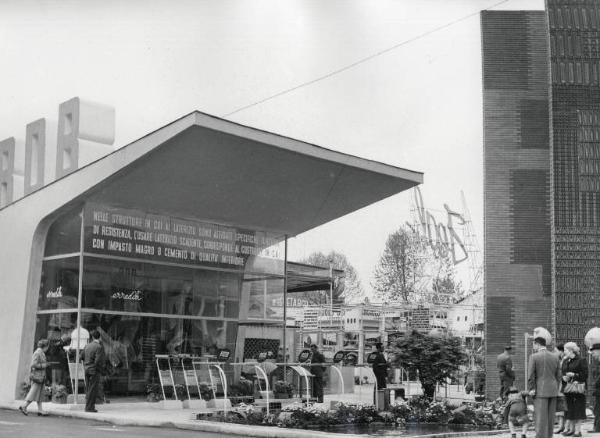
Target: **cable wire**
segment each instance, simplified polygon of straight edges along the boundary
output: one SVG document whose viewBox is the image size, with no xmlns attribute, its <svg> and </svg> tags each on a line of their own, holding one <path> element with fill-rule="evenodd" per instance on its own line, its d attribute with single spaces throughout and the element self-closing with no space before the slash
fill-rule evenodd
<svg viewBox="0 0 600 438">
<path fill-rule="evenodd" d="M 483 9 L 480 9 L 475 12 L 462 17 L 427 31 L 414 37 L 408 39 L 368 56 L 358 60 L 352 63 L 313 79 L 299 84 L 247 105 L 241 107 L 235 110 L 221 116 L 221 117 L 226 118 L 240 112 L 287 94 L 304 87 L 306 87 L 351 69 L 357 66 L 365 63 L 377 57 L 381 56 L 398 48 L 413 42 L 465 20 L 477 15 L 482 11 L 488 10 L 512 0 L 503 0 Z"/>
</svg>

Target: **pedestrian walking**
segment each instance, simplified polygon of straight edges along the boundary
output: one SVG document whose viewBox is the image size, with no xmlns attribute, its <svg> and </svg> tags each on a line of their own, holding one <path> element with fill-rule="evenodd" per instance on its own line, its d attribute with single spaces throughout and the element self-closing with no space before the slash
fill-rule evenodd
<svg viewBox="0 0 600 438">
<path fill-rule="evenodd" d="M 564 436 L 581 437 L 581 424 L 586 418 L 586 403 L 585 388 L 588 375 L 588 369 L 586 360 L 581 357 L 579 348 L 575 342 L 569 342 L 564 345 L 564 358 L 562 366 L 563 383 L 562 390 L 565 396 L 567 407 L 565 418 L 566 422 Z"/>
<path fill-rule="evenodd" d="M 543 328 L 539 327 L 534 330 L 534 352 L 529 359 L 528 374 L 528 385 L 531 395 L 534 399 L 535 422 L 536 438 L 551 438 L 553 434 L 553 426 L 557 400 L 561 379 L 560 361 L 557 355 L 547 351 L 546 346 L 550 341 L 551 337 L 548 331 Z"/>
<path fill-rule="evenodd" d="M 37 349 L 33 352 L 30 368 L 30 379 L 31 387 L 25 399 L 25 404 L 20 406 L 19 409 L 24 415 L 28 415 L 28 406 L 34 401 L 36 401 L 38 409 L 37 416 L 45 416 L 49 414 L 43 410 L 42 404 L 42 400 L 46 378 L 46 371 L 47 365 L 46 354 L 49 344 L 46 339 L 40 339 L 37 344 Z"/>
</svg>

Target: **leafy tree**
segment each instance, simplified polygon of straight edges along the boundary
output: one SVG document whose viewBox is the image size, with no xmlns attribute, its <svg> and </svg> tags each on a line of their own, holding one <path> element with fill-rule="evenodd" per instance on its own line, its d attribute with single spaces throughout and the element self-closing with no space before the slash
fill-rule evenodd
<svg viewBox="0 0 600 438">
<path fill-rule="evenodd" d="M 305 259 L 300 262 L 329 269 L 330 260 L 332 263 L 332 268 L 345 271 L 344 277 L 340 278 L 334 283 L 333 294 L 333 298 L 334 302 L 340 302 L 351 303 L 360 302 L 365 296 L 362 286 L 357 273 L 355 269 L 344 254 L 332 250 L 328 255 L 321 252 L 315 252 L 311 254 Z"/>
<path fill-rule="evenodd" d="M 386 302 L 396 302 L 400 301 L 404 303 L 415 300 L 423 288 L 423 261 L 424 247 L 414 232 L 402 227 L 388 237 L 384 251 L 374 272 L 374 281 L 372 285 L 378 298 Z"/>
<path fill-rule="evenodd" d="M 460 282 L 456 282 L 454 278 L 454 266 L 448 254 L 441 253 L 430 246 L 413 230 L 402 227 L 388 237 L 384 251 L 375 269 L 373 287 L 378 298 L 386 302 L 419 303 L 451 303 L 460 293 Z"/>
<path fill-rule="evenodd" d="M 419 377 L 425 397 L 433 398 L 436 384 L 445 384 L 448 378 L 458 371 L 460 366 L 467 363 L 468 358 L 462 346 L 459 338 L 423 334 L 415 330 L 412 333 L 398 339 L 392 348 L 392 365 L 401 366 L 411 374 L 418 372 Z"/>
</svg>

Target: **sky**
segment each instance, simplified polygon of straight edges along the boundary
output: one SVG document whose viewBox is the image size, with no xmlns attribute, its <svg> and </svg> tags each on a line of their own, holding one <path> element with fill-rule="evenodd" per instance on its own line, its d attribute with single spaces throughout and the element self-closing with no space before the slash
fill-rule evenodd
<svg viewBox="0 0 600 438">
<path fill-rule="evenodd" d="M 177 0 L 102 0 L 60 1 L 6 0 L 0 2 L 0 54 L 2 58 L 0 81 L 0 139 L 25 136 L 25 124 L 42 117 L 57 119 L 59 103 L 76 96 L 116 107 L 116 147 L 120 147 L 194 110 L 200 111 L 349 154 L 424 173 L 424 183 L 421 188 L 425 205 L 439 221 L 446 222 L 443 204 L 462 212 L 461 190 L 466 200 L 479 248 L 483 251 L 483 151 L 481 58 L 479 15 L 481 9 L 501 10 L 544 9 L 543 0 Z M 289 240 L 289 259 L 298 261 L 315 251 L 344 253 L 357 271 L 364 288 L 369 292 L 373 272 L 389 235 L 411 218 L 412 190 L 391 197 Z M 457 273 L 467 284 L 469 275 L 462 263 Z"/>
</svg>

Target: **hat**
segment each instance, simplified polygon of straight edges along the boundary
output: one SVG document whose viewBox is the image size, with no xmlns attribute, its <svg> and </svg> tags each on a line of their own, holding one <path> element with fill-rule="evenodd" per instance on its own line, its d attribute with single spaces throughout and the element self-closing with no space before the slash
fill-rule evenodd
<svg viewBox="0 0 600 438">
<path fill-rule="evenodd" d="M 584 339 L 584 341 L 585 345 L 590 349 L 588 350 L 600 349 L 600 328 L 598 327 L 594 327 L 588 331 Z"/>
<path fill-rule="evenodd" d="M 519 393 L 519 391 L 516 387 L 512 386 L 508 389 L 507 393 L 510 394 L 515 393 Z"/>
<path fill-rule="evenodd" d="M 512 350 L 512 347 L 510 345 L 506 345 L 504 348 L 504 350 Z"/>
<path fill-rule="evenodd" d="M 544 339 L 545 343 L 545 345 L 547 345 L 551 343 L 552 337 L 549 331 L 546 329 L 542 327 L 538 327 L 534 329 L 533 334 L 534 341 L 538 338 Z"/>
</svg>

